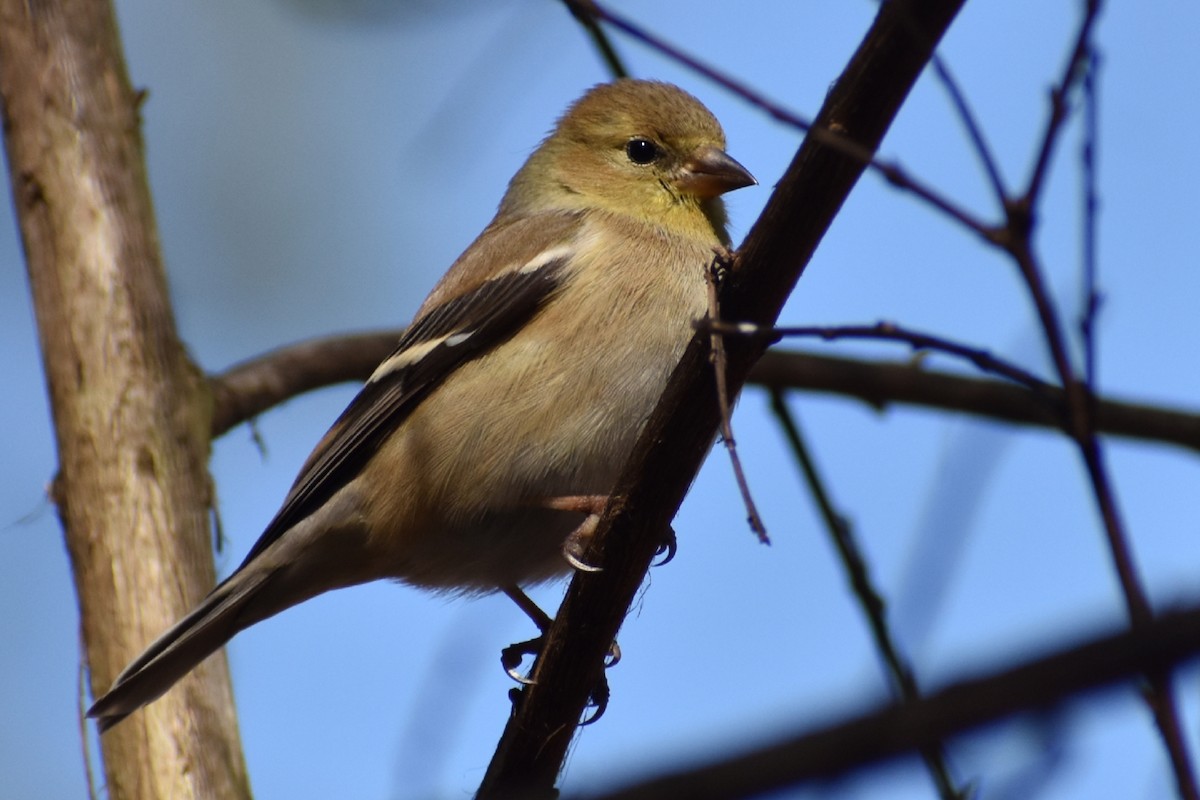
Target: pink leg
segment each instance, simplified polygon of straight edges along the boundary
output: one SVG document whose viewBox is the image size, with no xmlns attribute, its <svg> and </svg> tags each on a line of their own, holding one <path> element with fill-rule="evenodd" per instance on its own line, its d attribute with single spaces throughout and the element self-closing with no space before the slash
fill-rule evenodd
<svg viewBox="0 0 1200 800">
<path fill-rule="evenodd" d="M 550 498 L 545 499 L 541 504 L 552 509 L 585 513 L 596 516 L 602 513 L 609 499 L 608 495 L 576 495 Z"/>
</svg>

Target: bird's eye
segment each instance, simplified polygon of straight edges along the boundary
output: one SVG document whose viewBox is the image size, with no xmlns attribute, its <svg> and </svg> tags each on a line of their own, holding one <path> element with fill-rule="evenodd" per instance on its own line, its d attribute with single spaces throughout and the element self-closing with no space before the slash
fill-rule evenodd
<svg viewBox="0 0 1200 800">
<path fill-rule="evenodd" d="M 633 163 L 641 165 L 649 164 L 658 158 L 660 154 L 658 146 L 653 142 L 643 138 L 635 138 L 626 143 L 625 149 L 627 156 Z"/>
</svg>

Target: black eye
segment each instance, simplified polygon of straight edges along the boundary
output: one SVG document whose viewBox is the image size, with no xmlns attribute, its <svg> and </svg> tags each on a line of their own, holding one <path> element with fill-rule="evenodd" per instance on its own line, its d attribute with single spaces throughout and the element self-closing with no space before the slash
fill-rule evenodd
<svg viewBox="0 0 1200 800">
<path fill-rule="evenodd" d="M 633 163 L 641 165 L 649 164 L 659 157 L 659 148 L 655 143 L 643 138 L 636 138 L 631 140 L 625 145 L 625 150 L 628 157 Z"/>
</svg>

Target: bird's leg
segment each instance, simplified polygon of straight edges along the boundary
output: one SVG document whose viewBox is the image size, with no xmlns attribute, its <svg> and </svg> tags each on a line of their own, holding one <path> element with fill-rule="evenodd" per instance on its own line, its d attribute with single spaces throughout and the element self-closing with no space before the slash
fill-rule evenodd
<svg viewBox="0 0 1200 800">
<path fill-rule="evenodd" d="M 607 495 L 572 495 L 545 499 L 539 503 L 543 508 L 587 514 L 585 520 L 568 535 L 562 549 L 564 557 L 575 569 L 586 572 L 599 572 L 600 568 L 588 564 L 581 559 L 609 499 Z M 516 681 L 524 685 L 531 685 L 535 682 L 518 671 L 525 655 L 537 655 L 543 646 L 545 633 L 553 620 L 516 585 L 503 588 L 504 593 L 533 621 L 541 633 L 538 637 L 510 645 L 502 650 L 501 660 L 506 672 Z M 609 697 L 609 686 L 603 672 L 599 682 L 590 695 L 589 704 L 597 710 L 580 725 L 587 725 L 599 719 L 606 709 Z M 676 553 L 677 543 L 674 531 L 669 526 L 656 554 L 666 554 L 659 565 L 669 562 Z M 615 640 L 610 646 L 604 665 L 606 669 L 616 665 L 621 659 L 620 645 Z"/>
<path fill-rule="evenodd" d="M 509 586 L 502 590 L 531 620 L 540 631 L 544 634 L 554 620 L 545 612 L 517 586 Z"/>
<path fill-rule="evenodd" d="M 597 572 L 597 568 L 583 562 L 581 557 L 599 522 L 599 518 L 608 500 L 607 495 L 574 495 L 548 498 L 538 502 L 539 506 L 556 510 L 583 513 L 588 517 L 567 537 L 562 548 L 564 558 L 576 569 L 587 572 Z M 518 669 L 526 655 L 536 655 L 540 650 L 545 632 L 553 620 L 542 610 L 516 585 L 503 588 L 504 592 L 534 623 L 542 634 L 533 639 L 515 643 L 503 649 L 501 655 L 502 664 L 509 675 L 518 682 L 527 685 L 534 683 L 531 679 L 521 674 Z M 619 646 L 614 641 L 605 667 L 614 665 L 620 658 Z"/>
<path fill-rule="evenodd" d="M 504 587 L 503 591 L 534 623 L 541 633 L 533 639 L 512 644 L 502 650 L 501 657 L 502 665 L 509 676 L 522 685 L 531 685 L 536 682 L 517 671 L 525 655 L 537 655 L 544 643 L 544 636 L 553 620 L 517 586 Z M 598 685 L 591 691 L 588 704 L 597 710 L 581 724 L 586 725 L 596 721 L 604 712 L 607 706 L 610 693 L 607 679 L 602 672 Z M 610 646 L 604 665 L 606 669 L 616 665 L 621 657 L 619 645 L 615 640 Z"/>
<path fill-rule="evenodd" d="M 552 622 L 552 618 L 539 607 L 517 585 L 503 588 L 504 593 L 530 618 L 540 631 L 539 635 L 532 639 L 511 644 L 503 649 L 501 653 L 502 666 L 511 678 L 524 685 L 531 685 L 533 681 L 518 671 L 525 655 L 535 655 L 539 653 L 543 642 L 544 634 Z"/>
</svg>

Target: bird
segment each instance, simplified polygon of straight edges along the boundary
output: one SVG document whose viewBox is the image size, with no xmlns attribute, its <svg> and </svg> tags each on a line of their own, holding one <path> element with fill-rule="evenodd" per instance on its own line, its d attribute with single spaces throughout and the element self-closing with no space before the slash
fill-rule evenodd
<svg viewBox="0 0 1200 800">
<path fill-rule="evenodd" d="M 522 589 L 588 567 L 581 556 L 626 458 L 707 308 L 706 268 L 730 244 L 723 194 L 758 183 L 748 170 L 727 154 L 722 126 L 700 101 L 671 83 L 624 78 L 593 87 L 572 104 L 511 180 L 492 220 L 431 290 L 397 344 L 306 459 L 281 506 L 238 568 L 125 668 L 88 711 L 103 732 L 162 694 L 241 630 L 327 591 L 386 578 L 435 591 L 467 595 L 504 591 L 524 608 Z"/>
</svg>

